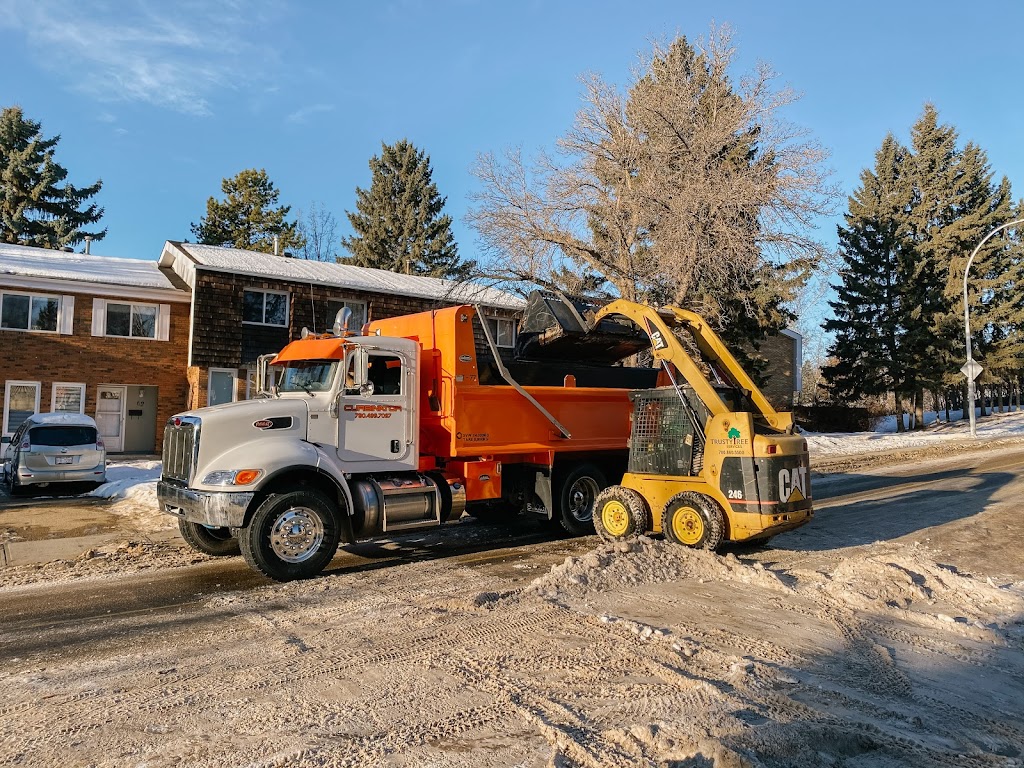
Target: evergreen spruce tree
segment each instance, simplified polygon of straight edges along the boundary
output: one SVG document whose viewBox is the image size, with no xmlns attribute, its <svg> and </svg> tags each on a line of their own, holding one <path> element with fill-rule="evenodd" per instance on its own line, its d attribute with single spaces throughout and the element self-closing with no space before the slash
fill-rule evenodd
<svg viewBox="0 0 1024 768">
<path fill-rule="evenodd" d="M 913 363 L 907 359 L 908 330 L 914 322 L 906 304 L 905 273 L 907 265 L 913 261 L 908 252 L 910 245 L 905 227 L 905 213 L 913 193 L 907 178 L 908 154 L 890 133 L 877 153 L 874 171 L 865 169 L 861 175 L 861 185 L 850 198 L 845 227 L 839 226 L 840 254 L 844 262 L 841 284 L 834 286 L 838 298 L 830 303 L 836 317 L 824 322 L 824 328 L 836 335 L 828 352 L 831 362 L 822 370 L 833 395 L 845 401 L 873 395 L 895 394 L 897 402 L 898 429 L 902 429 L 902 409 L 898 406 L 913 380 Z"/>
<path fill-rule="evenodd" d="M 0 110 L 0 241 L 54 249 L 79 244 L 87 235 L 99 241 L 106 235 L 106 229 L 87 231 L 86 227 L 99 221 L 105 211 L 90 201 L 102 188 L 101 180 L 87 187 L 77 187 L 66 181 L 68 171 L 54 160 L 54 149 L 61 139 L 59 135 L 47 139 L 42 136 L 40 123 L 26 118 L 20 107 L 12 106 Z"/>
<path fill-rule="evenodd" d="M 274 236 L 278 237 L 280 253 L 297 251 L 303 247 L 304 240 L 298 229 L 298 222 L 286 220 L 291 206 L 278 206 L 279 192 L 264 169 L 247 169 L 231 178 L 225 178 L 221 185 L 225 198 L 221 202 L 210 196 L 207 202 L 207 214 L 199 222 L 190 226 L 199 243 L 226 246 L 269 253 L 274 252 Z"/>
<path fill-rule="evenodd" d="M 966 358 L 963 334 L 963 278 L 967 258 L 986 234 L 1012 217 L 1009 184 L 993 186 L 990 167 L 985 152 L 972 143 L 958 150 L 958 135 L 953 127 L 939 123 L 937 111 L 930 103 L 912 129 L 911 138 L 914 198 L 908 212 L 908 229 L 923 266 L 935 278 L 922 283 L 918 290 L 931 301 L 927 311 L 933 343 L 925 362 L 921 386 L 930 385 L 947 390 L 947 401 L 952 390 L 960 390 L 965 382 L 958 369 Z M 1005 266 L 999 253 L 1005 240 L 993 239 L 975 258 L 969 280 L 973 326 L 977 333 L 972 342 L 978 359 L 984 360 L 987 340 L 1004 339 L 1003 332 L 987 327 L 985 316 L 994 309 L 995 288 L 1005 279 Z M 941 301 L 935 301 L 935 291 L 941 293 Z"/>
<path fill-rule="evenodd" d="M 356 188 L 356 212 L 346 212 L 355 235 L 343 239 L 342 244 L 351 254 L 351 264 L 397 272 L 463 280 L 475 269 L 475 262 L 461 260 L 452 233 L 450 216 L 441 214 L 447 198 L 441 197 L 433 181 L 429 157 L 404 138 L 392 145 L 382 144 L 382 153 L 369 161 L 372 177 L 369 189 Z"/>
</svg>

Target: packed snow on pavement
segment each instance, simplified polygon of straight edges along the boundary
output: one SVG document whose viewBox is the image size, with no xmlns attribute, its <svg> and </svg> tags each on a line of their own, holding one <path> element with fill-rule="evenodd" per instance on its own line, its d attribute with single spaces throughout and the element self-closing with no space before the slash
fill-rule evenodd
<svg viewBox="0 0 1024 768">
<path fill-rule="evenodd" d="M 1024 449 L 1003 440 L 1021 433 L 1024 417 L 1016 413 L 980 422 L 993 448 L 852 473 L 858 491 L 820 502 L 814 521 L 759 548 L 734 548 L 718 554 L 688 550 L 651 538 L 608 544 L 589 537 L 451 557 L 336 570 L 312 581 L 205 595 L 168 613 L 139 612 L 0 634 L 0 711 L 19 725 L 0 734 L 0 763 L 16 765 L 277 766 L 605 766 L 941 768 L 1024 767 L 1024 571 L 1019 503 Z M 127 462 L 111 475 L 111 494 L 141 526 L 159 468 L 156 462 Z M 922 435 L 811 435 L 811 452 L 822 439 L 880 452 L 912 448 L 907 439 L 925 439 L 930 449 L 965 440 L 965 429 L 942 425 Z M 140 549 L 72 564 L 78 578 L 118 579 L 132 589 L 131 561 L 148 555 Z M 0 601 L 42 595 L 47 582 L 0 581 Z M 501 529 L 471 523 L 447 532 L 456 537 L 501 536 Z"/>
</svg>

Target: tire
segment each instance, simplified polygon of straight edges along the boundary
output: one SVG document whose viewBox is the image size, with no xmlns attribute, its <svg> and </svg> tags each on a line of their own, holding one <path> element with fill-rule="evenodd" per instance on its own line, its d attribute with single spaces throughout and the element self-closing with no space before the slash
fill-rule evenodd
<svg viewBox="0 0 1024 768">
<path fill-rule="evenodd" d="M 191 548 L 206 555 L 215 556 L 234 556 L 240 554 L 240 545 L 238 539 L 232 534 L 231 529 L 226 527 L 212 528 L 200 524 L 179 519 L 178 523 L 180 535 Z"/>
<path fill-rule="evenodd" d="M 17 471 L 16 467 L 12 465 L 8 472 L 8 486 L 10 497 L 27 495 L 28 489 L 20 484 L 17 479 Z"/>
<path fill-rule="evenodd" d="M 270 495 L 260 504 L 248 526 L 238 532 L 242 556 L 250 567 L 276 581 L 289 581 L 310 578 L 321 573 L 334 556 L 339 544 L 340 536 L 337 506 L 321 492 L 307 487 L 299 487 Z"/>
<path fill-rule="evenodd" d="M 605 477 L 599 468 L 590 463 L 578 464 L 567 474 L 559 485 L 557 512 L 553 517 L 564 530 L 573 535 L 586 535 L 594 533 L 593 513 L 596 500 L 600 493 L 607 485 Z"/>
<path fill-rule="evenodd" d="M 606 541 L 619 541 L 643 534 L 650 530 L 650 517 L 645 500 L 637 491 L 617 485 L 613 485 L 603 490 L 596 499 L 594 506 L 593 523 L 598 536 Z"/>
<path fill-rule="evenodd" d="M 721 544 L 724 536 L 725 523 L 723 510 L 713 499 L 700 493 L 689 491 L 679 493 L 670 498 L 666 504 L 662 516 L 662 528 L 667 539 L 677 544 L 697 549 L 714 550 Z"/>
</svg>

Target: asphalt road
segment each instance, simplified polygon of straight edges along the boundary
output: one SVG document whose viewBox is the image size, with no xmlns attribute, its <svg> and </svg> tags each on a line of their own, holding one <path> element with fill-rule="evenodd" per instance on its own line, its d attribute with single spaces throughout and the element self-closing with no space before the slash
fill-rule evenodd
<svg viewBox="0 0 1024 768">
<path fill-rule="evenodd" d="M 1024 464 L 1024 446 L 1010 446 L 994 452 L 974 452 L 936 464 L 909 463 L 902 466 L 815 478 L 816 518 L 807 526 L 776 538 L 762 548 L 736 547 L 736 555 L 787 565 L 800 562 L 833 561 L 842 558 L 842 549 L 912 535 L 925 538 L 949 549 L 947 560 L 968 569 L 985 565 L 992 537 L 1017 537 L 1024 546 L 1020 525 L 978 526 L 971 520 L 992 507 L 1013 506 L 1024 490 L 1020 475 Z M 240 557 L 77 583 L 38 584 L 2 595 L 4 638 L 0 643 L 0 658 L 28 652 L 51 631 L 59 630 L 65 641 L 75 642 L 75 627 L 83 627 L 82 642 L 92 635 L 83 628 L 103 624 L 115 616 L 179 617 L 212 596 L 268 587 L 272 584 L 247 568 Z M 505 527 L 461 523 L 456 531 L 441 529 L 380 542 L 365 543 L 341 550 L 324 576 L 385 568 L 426 559 L 447 559 L 456 567 L 467 567 L 507 576 L 518 573 L 531 577 L 568 556 L 581 554 L 594 546 L 595 538 L 558 538 L 537 524 L 525 522 Z"/>
</svg>

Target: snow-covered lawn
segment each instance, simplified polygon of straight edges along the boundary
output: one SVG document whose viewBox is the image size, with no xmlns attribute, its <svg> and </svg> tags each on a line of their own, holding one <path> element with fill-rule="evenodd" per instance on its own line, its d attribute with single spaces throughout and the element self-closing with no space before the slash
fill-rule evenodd
<svg viewBox="0 0 1024 768">
<path fill-rule="evenodd" d="M 957 442 L 970 439 L 969 423 L 964 420 L 957 420 L 961 412 L 951 413 L 954 420 L 948 423 L 938 420 L 936 412 L 930 412 L 925 415 L 926 430 L 919 432 L 897 433 L 895 416 L 883 418 L 874 432 L 850 433 L 805 433 L 811 454 L 833 456 L 932 447 L 947 442 Z M 989 416 L 977 419 L 977 434 L 980 439 L 992 439 L 1005 437 L 1024 436 L 1024 411 Z"/>
</svg>

